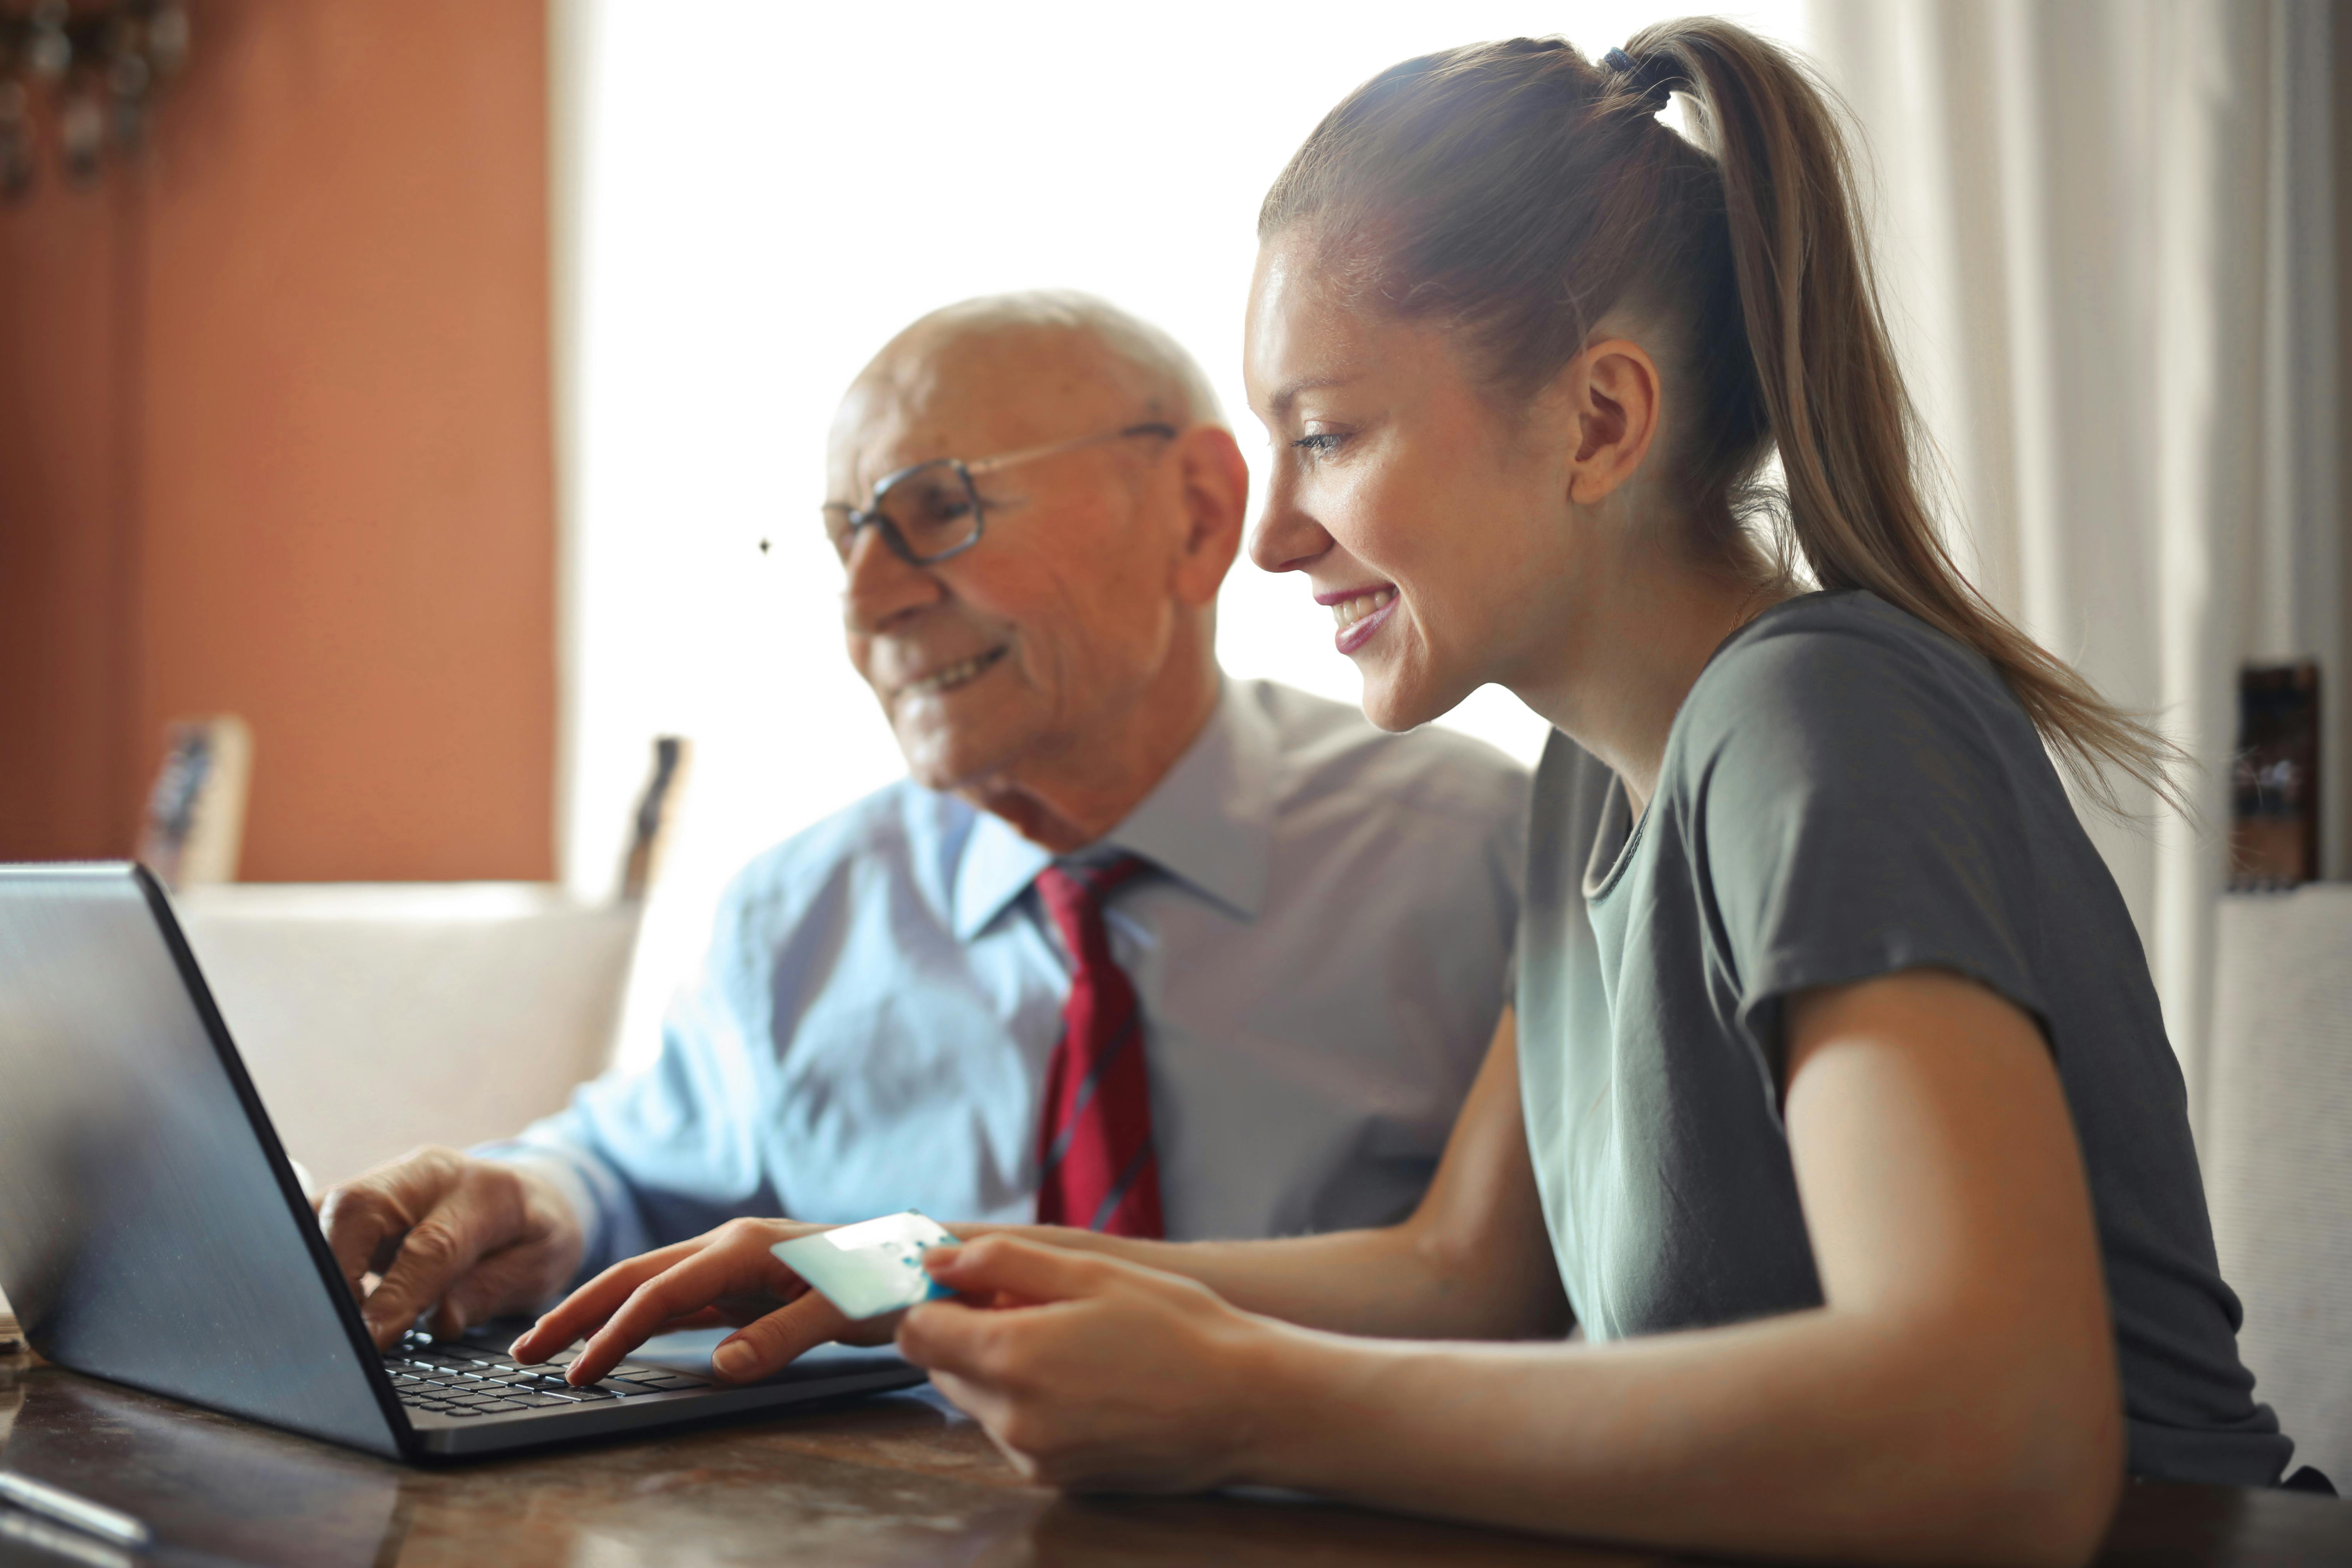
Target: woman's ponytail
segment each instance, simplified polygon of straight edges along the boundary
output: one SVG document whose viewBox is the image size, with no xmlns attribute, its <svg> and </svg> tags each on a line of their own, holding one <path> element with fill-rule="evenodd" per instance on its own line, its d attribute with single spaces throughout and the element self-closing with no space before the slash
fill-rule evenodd
<svg viewBox="0 0 2352 1568">
<path fill-rule="evenodd" d="M 1787 54 L 1730 23 L 1704 17 L 1656 26 L 1635 37 L 1628 53 L 1645 75 L 1673 77 L 1693 99 L 1720 174 L 1730 254 L 1746 334 L 1782 469 L 1792 542 L 1822 588 L 1864 588 L 1978 650 L 1990 661 L 2085 790 L 2109 808 L 2116 803 L 2103 771 L 2112 764 L 2166 797 L 2178 799 L 2168 772 L 2176 749 L 2105 701 L 2069 665 L 2047 652 L 1990 605 L 1955 566 L 1925 503 L 1921 466 L 1927 446 L 1895 361 L 1864 240 L 1847 147 L 1824 94 Z"/>
</svg>

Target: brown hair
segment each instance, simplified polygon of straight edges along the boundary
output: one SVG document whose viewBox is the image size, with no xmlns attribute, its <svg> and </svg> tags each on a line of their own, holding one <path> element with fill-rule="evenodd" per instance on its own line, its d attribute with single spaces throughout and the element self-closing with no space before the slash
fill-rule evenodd
<svg viewBox="0 0 2352 1568">
<path fill-rule="evenodd" d="M 1922 491 L 1926 447 L 1889 343 L 1860 228 L 1846 145 L 1826 92 L 1784 51 L 1727 21 L 1695 17 L 1647 27 L 1601 69 L 1560 38 L 1469 46 L 1400 63 L 1359 87 L 1324 118 L 1270 189 L 1259 216 L 1261 240 L 1307 222 L 1339 283 L 1402 316 L 1434 321 L 1465 337 L 1497 396 L 1525 400 L 1570 363 L 1604 313 L 1623 305 L 1661 330 L 1652 353 L 1680 381 L 1686 415 L 1665 473 L 1706 549 L 1769 586 L 1786 584 L 1791 546 L 1823 589 L 1864 588 L 1986 657 L 2087 795 L 2114 810 L 2109 763 L 2179 805 L 2168 773 L 2179 750 L 2102 699 L 2082 677 L 2000 615 L 1964 578 L 1945 549 Z M 1656 121 L 1671 89 L 1689 94 L 1704 150 Z M 1780 561 L 1767 560 L 1744 524 L 1761 509 L 1776 524 Z M 1777 449 L 1786 493 L 1765 505 L 1759 479 Z"/>
</svg>

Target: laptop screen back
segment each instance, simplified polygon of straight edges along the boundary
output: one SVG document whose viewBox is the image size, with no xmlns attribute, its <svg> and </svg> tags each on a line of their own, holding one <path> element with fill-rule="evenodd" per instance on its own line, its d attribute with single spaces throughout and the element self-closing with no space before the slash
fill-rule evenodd
<svg viewBox="0 0 2352 1568">
<path fill-rule="evenodd" d="M 389 1455 L 398 1445 L 362 1367 L 356 1315 L 158 889 L 134 867 L 0 867 L 0 1283 L 37 1352 L 63 1366 Z"/>
</svg>

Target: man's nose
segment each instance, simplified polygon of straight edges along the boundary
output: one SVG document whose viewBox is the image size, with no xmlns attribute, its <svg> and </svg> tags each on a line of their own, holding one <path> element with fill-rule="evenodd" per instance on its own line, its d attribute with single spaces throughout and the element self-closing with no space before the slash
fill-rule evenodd
<svg viewBox="0 0 2352 1568">
<path fill-rule="evenodd" d="M 887 629 L 898 618 L 940 602 L 946 589 L 932 573 L 903 561 L 880 536 L 878 528 L 868 526 L 858 531 L 845 565 L 846 574 L 844 595 L 845 618 L 848 630 L 858 635 L 873 635 Z"/>
<path fill-rule="evenodd" d="M 1297 502 L 1294 485 L 1287 476 L 1277 472 L 1270 485 L 1263 511 L 1250 536 L 1249 552 L 1252 562 L 1265 572 L 1276 573 L 1304 569 L 1333 546 L 1331 536 Z"/>
</svg>

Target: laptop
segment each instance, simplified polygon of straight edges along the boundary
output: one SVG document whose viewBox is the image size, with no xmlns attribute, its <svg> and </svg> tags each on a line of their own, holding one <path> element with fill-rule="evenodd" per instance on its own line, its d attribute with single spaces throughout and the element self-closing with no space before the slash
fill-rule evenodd
<svg viewBox="0 0 2352 1568">
<path fill-rule="evenodd" d="M 890 1351 L 827 1346 L 758 1385 L 720 1385 L 707 1376 L 707 1347 L 691 1346 L 685 1360 L 646 1351 L 588 1390 L 564 1385 L 559 1366 L 520 1367 L 488 1342 L 412 1334 L 390 1352 L 376 1351 L 159 884 L 140 866 L 113 864 L 0 866 L 0 1284 L 33 1348 L 55 1365 L 390 1458 L 413 1460 L 489 1454 L 908 1386 L 924 1375 Z"/>
</svg>

